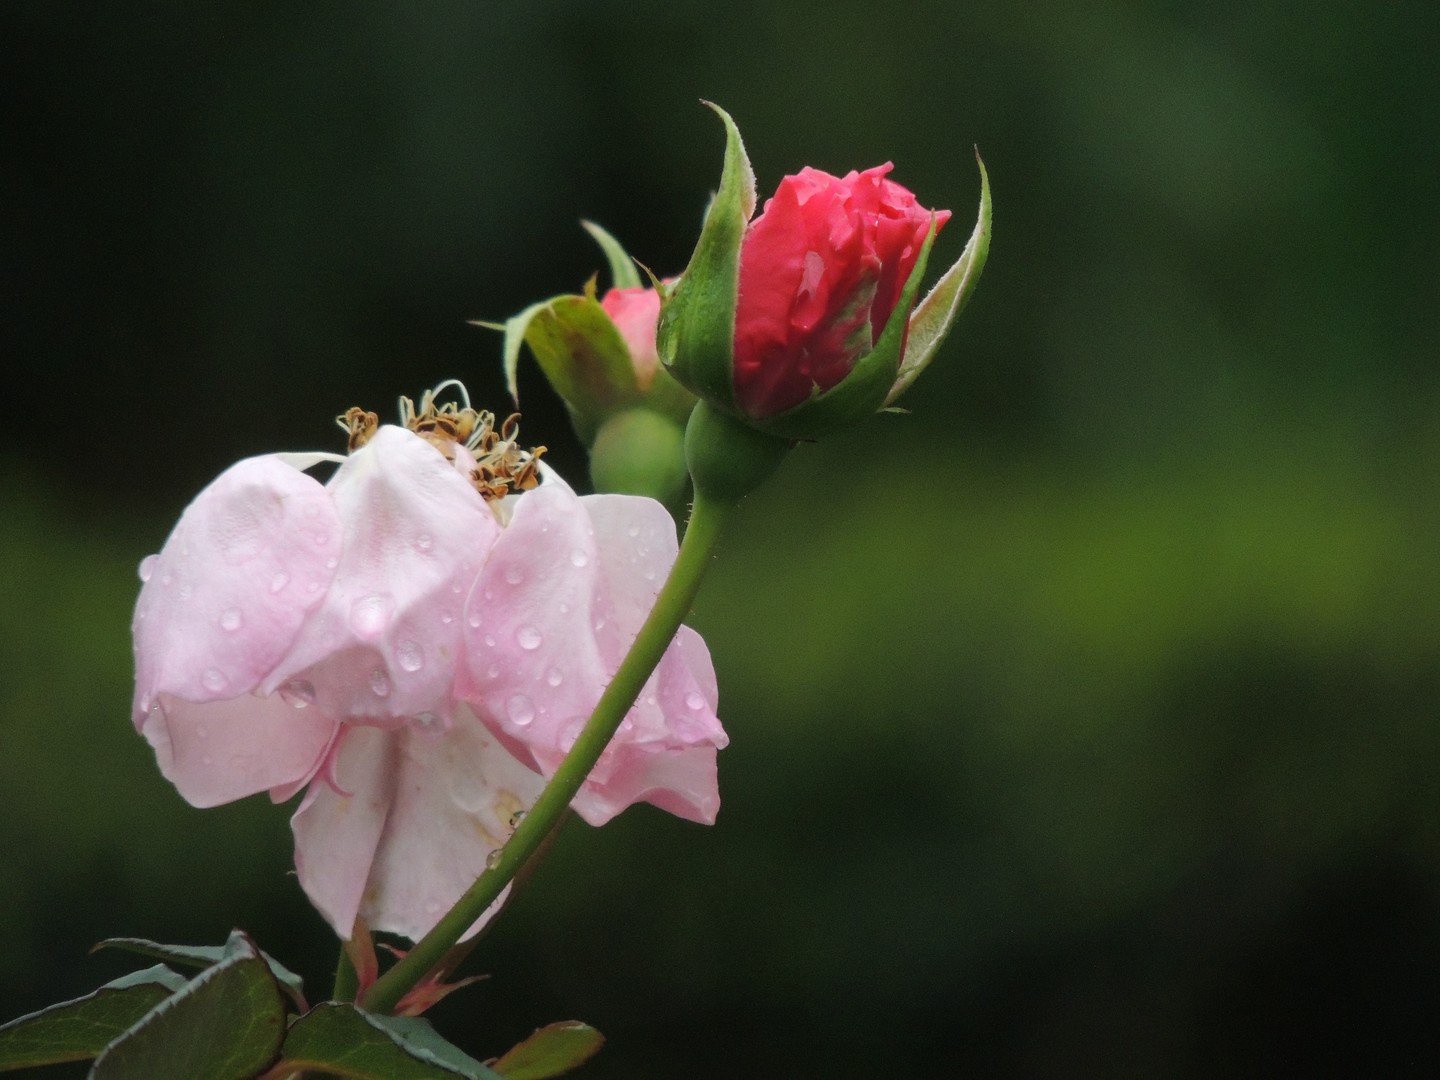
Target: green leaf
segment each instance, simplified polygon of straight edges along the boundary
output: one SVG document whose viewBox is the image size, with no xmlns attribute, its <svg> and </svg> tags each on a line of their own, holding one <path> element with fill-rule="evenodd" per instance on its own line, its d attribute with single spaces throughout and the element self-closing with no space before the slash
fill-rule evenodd
<svg viewBox="0 0 1440 1080">
<path fill-rule="evenodd" d="M 733 346 L 740 254 L 747 224 L 755 206 L 755 179 L 736 124 L 725 111 L 712 104 L 726 128 L 726 150 L 719 189 L 709 208 L 690 262 L 663 305 L 657 337 L 658 350 L 665 366 L 687 388 L 726 411 L 734 411 Z"/>
<path fill-rule="evenodd" d="M 494 1069 L 507 1080 L 546 1080 L 578 1067 L 597 1053 L 605 1041 L 602 1034 L 590 1026 L 578 1021 L 563 1021 L 547 1025 L 513 1048 L 494 1063 Z"/>
<path fill-rule="evenodd" d="M 642 283 L 636 265 L 620 243 L 607 231 L 595 223 L 582 220 L 581 225 L 597 242 L 606 256 L 611 273 L 613 288 L 633 288 L 640 287 Z"/>
<path fill-rule="evenodd" d="M 286 1006 L 269 965 L 249 938 L 237 931 L 232 935 L 221 960 L 151 1009 L 100 1053 L 91 1072 L 92 1080 L 152 1080 L 157 1077 L 184 1077 L 188 1080 L 247 1080 L 267 1070 L 277 1056 L 285 1030 Z"/>
<path fill-rule="evenodd" d="M 126 937 L 105 939 L 92 947 L 92 953 L 105 948 L 117 948 L 137 954 L 170 961 L 179 965 L 200 969 L 206 968 L 236 953 L 237 941 L 249 941 L 247 937 L 237 931 L 224 946 L 192 946 L 161 944 L 144 939 Z M 302 1010 L 308 1007 L 303 996 L 303 979 L 262 950 L 258 954 L 269 966 L 273 975 Z"/>
<path fill-rule="evenodd" d="M 991 196 L 986 168 L 977 154 L 982 183 L 981 197 L 976 226 L 959 259 L 946 272 L 910 317 L 909 341 L 895 381 L 885 401 L 887 406 L 894 402 L 934 358 L 956 318 L 966 305 L 977 285 L 987 259 L 991 232 Z"/>
<path fill-rule="evenodd" d="M 291 1026 L 282 1051 L 282 1062 L 288 1067 L 322 1072 L 355 1080 L 469 1080 L 499 1080 L 496 1073 L 442 1039 L 424 1019 L 376 1016 L 343 1003 L 322 1003 Z"/>
<path fill-rule="evenodd" d="M 186 984 L 186 980 L 165 966 L 160 965 L 116 979 L 84 997 L 51 1006 L 0 1026 L 0 1071 L 93 1058 L 102 1052 L 106 1046 L 162 1001 Z"/>
</svg>

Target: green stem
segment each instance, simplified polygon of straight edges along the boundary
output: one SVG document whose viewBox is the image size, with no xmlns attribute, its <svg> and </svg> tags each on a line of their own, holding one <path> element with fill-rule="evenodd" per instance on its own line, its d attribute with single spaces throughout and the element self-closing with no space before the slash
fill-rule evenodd
<svg viewBox="0 0 1440 1080">
<path fill-rule="evenodd" d="M 496 861 L 414 947 L 367 990 L 361 1005 L 370 1012 L 387 1013 L 442 960 L 445 954 L 491 905 L 549 835 L 563 815 L 658 664 L 691 607 L 721 531 L 737 503 L 727 500 L 714 500 L 698 495 L 675 564 L 634 642 L 575 743 L 535 803 L 497 854 Z"/>
<path fill-rule="evenodd" d="M 339 1002 L 349 1002 L 355 999 L 358 989 L 358 975 L 348 953 L 342 944 L 338 957 L 331 1000 Z"/>
</svg>

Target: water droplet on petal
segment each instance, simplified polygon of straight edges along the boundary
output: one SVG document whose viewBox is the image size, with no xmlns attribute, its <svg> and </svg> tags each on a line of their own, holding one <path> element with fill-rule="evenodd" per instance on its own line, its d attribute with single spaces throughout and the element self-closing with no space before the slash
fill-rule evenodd
<svg viewBox="0 0 1440 1080">
<path fill-rule="evenodd" d="M 563 673 L 557 667 L 550 667 L 545 674 L 545 681 L 551 687 L 557 687 L 561 685 L 564 679 Z"/>
<path fill-rule="evenodd" d="M 325 564 L 326 569 L 333 570 L 338 567 L 338 557 L 332 556 L 326 559 Z"/>
<path fill-rule="evenodd" d="M 573 748 L 586 724 L 586 718 L 580 717 L 567 724 L 560 734 L 558 745 L 562 752 L 567 753 Z"/>
<path fill-rule="evenodd" d="M 407 672 L 415 672 L 420 670 L 424 665 L 423 649 L 418 643 L 409 639 L 400 642 L 396 648 L 396 658 L 400 667 Z"/>
<path fill-rule="evenodd" d="M 534 705 L 530 698 L 522 694 L 514 694 L 508 701 L 506 707 L 506 714 L 511 723 L 519 727 L 526 727 L 534 720 L 535 714 Z"/>
<path fill-rule="evenodd" d="M 317 547 L 322 547 L 329 543 L 330 539 L 330 534 L 328 530 L 322 529 L 316 529 L 312 534 L 312 540 Z"/>
<path fill-rule="evenodd" d="M 290 580 L 289 575 L 282 571 L 276 573 L 273 577 L 269 585 L 269 591 L 273 594 L 278 593 L 284 589 Z"/>
<path fill-rule="evenodd" d="M 532 625 L 526 624 L 518 628 L 516 632 L 516 639 L 521 648 L 531 652 L 540 647 L 543 642 L 543 635 L 539 629 Z"/>
<path fill-rule="evenodd" d="M 491 664 L 487 669 L 487 677 L 494 679 L 499 676 L 501 669 L 499 664 Z"/>
<path fill-rule="evenodd" d="M 293 679 L 288 681 L 280 687 L 279 692 L 280 698 L 295 709 L 304 709 L 314 702 L 316 694 L 314 685 L 306 679 Z"/>
<path fill-rule="evenodd" d="M 439 716 L 431 712 L 420 712 L 413 717 L 414 724 L 423 732 L 435 732 L 441 730 L 443 726 L 443 722 Z"/>
<path fill-rule="evenodd" d="M 158 560 L 158 555 L 152 554 L 147 556 L 140 562 L 138 570 L 139 577 L 142 582 L 148 582 L 152 576 L 154 568 Z"/>
<path fill-rule="evenodd" d="M 306 592 L 312 594 L 319 592 L 322 586 L 320 581 L 316 580 L 312 580 L 306 584 Z"/>
<path fill-rule="evenodd" d="M 366 638 L 373 638 L 382 633 L 389 620 L 391 606 L 388 597 L 376 594 L 370 594 L 356 599 L 351 607 L 350 622 L 356 633 Z"/>
<path fill-rule="evenodd" d="M 468 625 L 473 628 L 477 628 L 482 625 L 483 619 L 480 612 L 477 610 L 471 613 L 467 619 Z"/>
<path fill-rule="evenodd" d="M 178 595 L 181 600 L 186 600 L 190 599 L 193 593 L 193 588 L 191 584 L 187 582 L 182 584 L 178 591 Z"/>
<path fill-rule="evenodd" d="M 578 548 L 571 550 L 569 558 L 572 565 L 578 568 L 586 566 L 589 560 L 586 552 Z"/>
<path fill-rule="evenodd" d="M 496 641 L 494 637 L 490 635 L 485 635 L 483 642 L 485 646 L 493 648 L 496 644 Z"/>
<path fill-rule="evenodd" d="M 510 815 L 509 822 L 509 826 L 512 831 L 518 827 L 524 819 L 527 812 L 522 809 L 516 811 Z"/>
<path fill-rule="evenodd" d="M 493 869 L 498 866 L 502 856 L 502 850 L 497 848 L 489 853 L 485 860 L 485 865 L 487 869 Z"/>
<path fill-rule="evenodd" d="M 559 613 L 563 615 L 569 613 L 571 609 L 570 604 L 563 601 L 559 603 L 558 608 Z"/>
<path fill-rule="evenodd" d="M 594 620 L 593 626 L 595 631 L 600 631 L 606 626 L 606 617 L 602 614 L 597 614 Z"/>
<path fill-rule="evenodd" d="M 229 632 L 233 632 L 239 629 L 243 623 L 243 618 L 242 614 L 238 608 L 231 607 L 226 609 L 220 616 L 220 624 L 223 629 Z"/>
<path fill-rule="evenodd" d="M 705 708 L 706 702 L 704 698 L 699 692 L 692 690 L 685 695 L 685 704 L 689 709 L 697 711 Z"/>
<path fill-rule="evenodd" d="M 427 533 L 421 533 L 415 537 L 414 544 L 417 549 L 423 553 L 428 553 L 433 549 L 434 541 L 433 537 Z"/>
<path fill-rule="evenodd" d="M 637 538 L 640 534 L 640 527 L 633 523 L 627 530 L 627 535 L 632 538 Z"/>
<path fill-rule="evenodd" d="M 203 686 L 209 691 L 218 693 L 224 690 L 228 685 L 228 679 L 222 671 L 214 667 L 206 669 L 203 673 L 201 679 Z"/>
<path fill-rule="evenodd" d="M 391 683 L 384 669 L 377 668 L 372 671 L 369 681 L 370 689 L 375 696 L 381 698 L 388 697 L 391 692 Z"/>
<path fill-rule="evenodd" d="M 442 624 L 449 625 L 453 623 L 454 619 L 454 614 L 448 610 L 441 613 L 441 620 Z"/>
<path fill-rule="evenodd" d="M 505 580 L 512 585 L 518 585 L 522 583 L 524 579 L 524 573 L 520 566 L 516 565 L 512 565 L 505 570 Z"/>
</svg>

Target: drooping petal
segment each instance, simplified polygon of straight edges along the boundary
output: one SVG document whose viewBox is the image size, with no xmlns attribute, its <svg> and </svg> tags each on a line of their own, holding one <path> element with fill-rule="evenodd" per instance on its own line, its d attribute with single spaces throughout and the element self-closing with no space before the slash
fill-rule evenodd
<svg viewBox="0 0 1440 1080">
<path fill-rule="evenodd" d="M 526 763 L 551 776 L 573 743 L 648 614 L 677 550 L 673 523 L 660 504 L 638 497 L 606 495 L 580 499 L 551 473 L 542 486 L 519 499 L 513 517 L 477 581 L 466 607 L 466 663 L 461 670 L 456 693 L 473 705 Z M 715 715 L 714 678 L 703 643 L 689 631 L 681 631 L 573 805 L 591 824 L 601 824 L 629 804 L 643 799 L 694 820 L 713 820 L 717 804 L 713 753 L 727 741 Z"/>
<path fill-rule="evenodd" d="M 302 783 L 314 773 L 335 730 L 335 722 L 304 703 L 304 698 L 261 697 L 245 694 L 231 699 L 198 703 L 160 694 L 142 721 L 141 732 L 155 751 L 161 772 L 190 804 L 199 807 L 215 806 L 282 785 Z"/>
<path fill-rule="evenodd" d="M 358 913 L 372 929 L 419 939 L 484 871 L 488 856 L 503 844 L 513 829 L 512 816 L 532 805 L 544 783 L 539 776 L 515 760 L 468 710 L 460 710 L 449 730 L 428 732 L 409 727 L 390 732 L 374 728 L 354 728 L 345 735 L 334 773 L 346 796 L 317 780 L 292 821 L 301 883 L 312 901 L 343 937 L 348 937 Z M 504 894 L 467 934 L 473 934 L 504 903 Z"/>
<path fill-rule="evenodd" d="M 242 460 L 215 479 L 187 508 L 159 555 L 143 564 L 146 581 L 138 598 L 133 627 L 137 672 L 133 717 L 138 728 L 161 693 L 192 702 L 218 701 L 247 694 L 263 681 L 291 646 L 304 620 L 326 593 L 343 544 L 341 523 L 322 484 L 273 455 Z"/>
<path fill-rule="evenodd" d="M 455 661 L 461 647 L 460 615 L 464 596 L 501 529 L 479 495 L 435 447 L 407 430 L 386 426 L 346 460 L 326 487 L 348 539 L 330 588 L 263 688 L 272 692 L 288 679 L 302 677 L 314 687 L 317 705 L 333 715 L 388 724 L 423 713 L 448 713 Z"/>
</svg>

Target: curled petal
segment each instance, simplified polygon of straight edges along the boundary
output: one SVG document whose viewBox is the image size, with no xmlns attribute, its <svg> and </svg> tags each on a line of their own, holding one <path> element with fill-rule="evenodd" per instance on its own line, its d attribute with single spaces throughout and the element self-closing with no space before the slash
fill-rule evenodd
<svg viewBox="0 0 1440 1080">
<path fill-rule="evenodd" d="M 392 726 L 413 715 L 448 711 L 455 659 L 461 647 L 460 614 L 463 598 L 500 528 L 484 502 L 457 469 L 423 439 L 406 430 L 387 426 L 344 462 L 326 487 L 348 539 L 327 594 L 262 688 L 271 693 L 289 679 L 301 676 L 314 688 L 317 705 L 334 715 Z"/>
<path fill-rule="evenodd" d="M 580 499 L 552 474 L 540 489 L 525 494 L 475 586 L 466 607 L 466 663 L 461 669 L 456 694 L 473 704 L 519 757 L 549 777 L 569 750 L 645 619 L 677 551 L 673 522 L 658 502 L 615 494 Z M 713 754 L 727 740 L 715 716 L 714 677 L 703 641 L 684 630 L 668 651 L 573 805 L 591 824 L 601 824 L 635 801 L 649 801 L 688 818 L 710 822 L 718 806 Z"/>
<path fill-rule="evenodd" d="M 137 672 L 133 717 L 139 728 L 160 694 L 192 702 L 210 702 L 249 694 L 291 646 L 310 611 L 318 605 L 328 588 L 343 543 L 340 521 L 323 486 L 274 455 L 243 460 L 219 476 L 187 508 L 159 555 L 143 564 L 144 584 L 137 604 L 133 627 Z"/>
<path fill-rule="evenodd" d="M 336 723 L 313 708 L 297 708 L 283 697 L 261 698 L 246 694 L 233 699 L 198 703 L 160 694 L 142 721 L 140 730 L 155 751 L 162 774 L 173 783 L 187 801 L 197 807 L 211 807 L 272 788 L 303 783 L 314 774 L 335 731 Z"/>
</svg>

